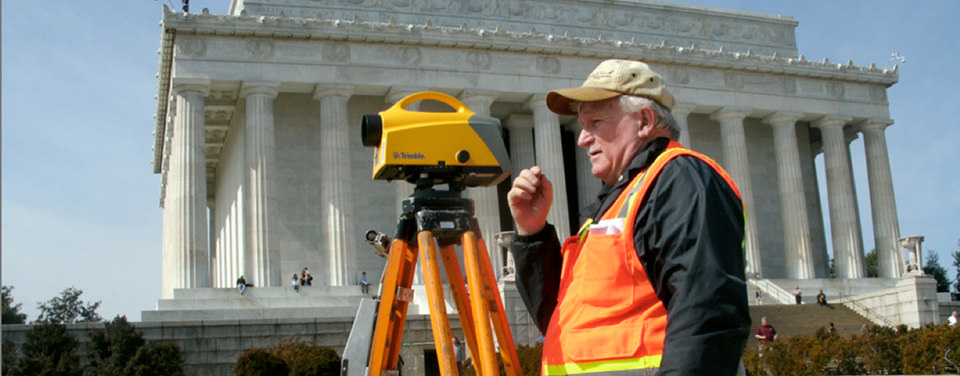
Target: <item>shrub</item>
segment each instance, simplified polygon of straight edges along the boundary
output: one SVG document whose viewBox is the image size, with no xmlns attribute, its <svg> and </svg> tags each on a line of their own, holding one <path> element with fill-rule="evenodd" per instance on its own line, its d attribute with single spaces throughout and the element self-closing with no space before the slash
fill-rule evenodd
<svg viewBox="0 0 960 376">
<path fill-rule="evenodd" d="M 918 329 L 911 329 L 902 325 L 895 328 L 871 326 L 862 334 L 844 337 L 831 333 L 821 328 L 812 336 L 798 336 L 775 342 L 762 351 L 749 347 L 744 350 L 743 361 L 747 375 L 813 375 L 888 374 L 933 374 L 956 373 L 960 364 L 960 327 L 955 328 L 944 325 L 928 325 Z"/>
<path fill-rule="evenodd" d="M 340 367 L 341 359 L 334 349 L 326 347 L 319 346 L 305 342 L 301 342 L 298 337 L 292 337 L 283 341 L 269 350 L 269 352 L 283 360 L 287 365 L 290 371 L 290 376 L 336 376 L 340 375 Z"/>
<path fill-rule="evenodd" d="M 289 373 L 289 368 L 285 362 L 279 357 L 259 348 L 248 351 L 239 357 L 236 365 L 235 372 L 236 376 L 259 376 L 263 375 L 280 376 L 287 376 Z"/>
<path fill-rule="evenodd" d="M 153 343 L 139 348 L 127 364 L 123 372 L 124 375 L 135 376 L 183 376 L 184 373 L 182 369 L 183 359 L 179 346 L 172 343 Z"/>
</svg>

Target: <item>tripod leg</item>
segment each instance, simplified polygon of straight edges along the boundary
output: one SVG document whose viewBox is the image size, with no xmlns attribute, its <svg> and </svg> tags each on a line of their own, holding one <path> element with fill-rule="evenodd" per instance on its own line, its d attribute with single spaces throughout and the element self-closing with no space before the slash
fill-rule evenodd
<svg viewBox="0 0 960 376">
<path fill-rule="evenodd" d="M 474 363 L 478 370 L 478 375 L 485 376 L 497 375 L 499 372 L 493 345 L 492 335 L 490 325 L 490 307 L 489 300 L 485 297 L 489 295 L 483 290 L 490 288 L 482 281 L 482 275 L 477 247 L 476 235 L 471 231 L 466 231 L 461 238 L 464 249 L 464 258 L 470 292 L 470 299 L 478 337 L 479 355 L 474 354 Z"/>
<path fill-rule="evenodd" d="M 469 299 L 464 282 L 464 277 L 460 269 L 460 265 L 453 245 L 449 245 L 440 248 L 441 256 L 457 309 L 466 343 L 470 351 L 470 354 L 479 354 L 477 344 L 475 329 L 475 321 L 472 314 Z"/>
<path fill-rule="evenodd" d="M 398 238 L 391 241 L 388 264 L 382 279 L 382 292 L 378 314 L 371 346 L 368 376 L 381 376 L 385 369 L 396 369 L 397 357 L 402 339 L 402 334 L 409 302 L 408 297 L 398 296 L 398 292 L 401 288 L 409 290 L 413 277 L 417 255 L 417 250 L 410 247 L 405 240 Z"/>
<path fill-rule="evenodd" d="M 501 355 L 503 359 L 505 371 L 507 376 L 521 376 L 522 372 L 517 352 L 501 297 L 498 288 L 490 259 L 486 251 L 486 246 L 483 238 L 477 238 L 479 243 L 479 263 L 482 269 L 484 276 L 484 281 L 489 285 L 489 289 L 485 289 L 493 296 L 487 298 L 493 304 L 497 305 L 490 311 L 493 325 L 498 341 L 500 345 Z"/>
<path fill-rule="evenodd" d="M 444 300 L 442 281 L 440 273 L 435 242 L 431 231 L 421 231 L 418 235 L 418 243 L 422 253 L 421 266 L 426 284 L 433 333 L 435 346 L 442 376 L 459 376 L 458 369 L 456 365 L 451 336 L 451 331 Z"/>
</svg>

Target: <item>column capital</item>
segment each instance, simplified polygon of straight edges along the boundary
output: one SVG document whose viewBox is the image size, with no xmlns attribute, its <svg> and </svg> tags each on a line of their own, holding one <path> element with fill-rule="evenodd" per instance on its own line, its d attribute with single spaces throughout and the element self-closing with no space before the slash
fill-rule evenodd
<svg viewBox="0 0 960 376">
<path fill-rule="evenodd" d="M 279 94 L 280 83 L 275 81 L 244 81 L 241 86 L 240 93 L 240 97 L 246 97 L 253 94 L 262 94 L 274 98 Z"/>
<path fill-rule="evenodd" d="M 733 120 L 742 121 L 751 111 L 751 109 L 743 107 L 734 107 L 724 107 L 710 114 L 710 117 L 712 120 L 722 122 L 728 120 Z"/>
<path fill-rule="evenodd" d="M 763 123 L 773 126 L 781 124 L 785 124 L 793 126 L 803 115 L 802 113 L 783 111 L 777 111 L 766 116 L 762 119 Z"/>
<path fill-rule="evenodd" d="M 348 99 L 353 93 L 354 87 L 353 85 L 339 84 L 317 84 L 314 91 L 313 96 L 313 100 L 320 100 L 324 98 L 333 96 Z"/>
<path fill-rule="evenodd" d="M 209 94 L 210 90 L 211 80 L 204 78 L 180 77 L 172 79 L 172 88 L 175 93 L 182 94 L 188 92 L 198 92 L 205 96 Z"/>
<path fill-rule="evenodd" d="M 860 125 L 860 129 L 863 131 L 878 130 L 883 131 L 887 127 L 893 124 L 895 122 L 891 119 L 887 118 L 871 118 L 866 120 Z"/>
<path fill-rule="evenodd" d="M 475 101 L 484 105 L 488 107 L 491 106 L 496 99 L 500 92 L 485 90 L 465 89 L 460 93 L 459 98 L 462 102 L 471 102 Z"/>
<path fill-rule="evenodd" d="M 684 103 L 675 103 L 671 111 L 670 111 L 672 115 L 676 117 L 689 115 L 696 107 L 696 104 Z"/>
<path fill-rule="evenodd" d="M 415 93 L 429 90 L 428 88 L 422 87 L 415 87 L 395 86 L 391 86 L 388 90 L 384 97 L 386 102 L 391 105 L 399 101 L 405 97 Z"/>
<path fill-rule="evenodd" d="M 503 124 L 509 129 L 533 129 L 533 117 L 528 114 L 524 114 L 512 113 L 504 120 Z"/>
<path fill-rule="evenodd" d="M 536 93 L 531 95 L 529 99 L 524 103 L 524 106 L 532 109 L 543 108 L 547 108 L 546 99 L 547 93 Z"/>
<path fill-rule="evenodd" d="M 815 128 L 824 129 L 834 127 L 843 127 L 848 122 L 852 120 L 853 117 L 834 114 L 832 115 L 825 115 L 815 120 L 812 124 Z"/>
<path fill-rule="evenodd" d="M 847 144 L 849 144 L 859 138 L 859 134 L 858 131 L 854 130 L 855 131 L 848 132 L 844 132 L 844 139 Z"/>
</svg>

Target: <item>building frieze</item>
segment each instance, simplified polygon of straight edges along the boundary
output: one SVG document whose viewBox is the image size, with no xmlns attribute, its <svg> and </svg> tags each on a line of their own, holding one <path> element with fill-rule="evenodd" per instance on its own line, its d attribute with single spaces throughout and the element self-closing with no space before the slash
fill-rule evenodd
<svg viewBox="0 0 960 376">
<path fill-rule="evenodd" d="M 678 44 L 696 43 L 712 49 L 724 44 L 729 49 L 744 51 L 750 48 L 770 54 L 777 52 L 782 55 L 796 56 L 796 50 L 794 30 L 797 24 L 791 17 L 768 15 L 646 1 L 598 0 L 471 0 L 461 1 L 439 0 L 338 0 L 316 1 L 290 0 L 244 0 L 236 3 L 233 15 L 282 16 L 300 18 L 352 19 L 356 17 L 366 21 L 387 22 L 390 18 L 401 24 L 419 24 L 456 25 L 467 24 L 476 29 L 493 29 L 499 26 L 508 31 L 521 32 L 534 28 L 548 34 L 568 33 L 573 36 L 590 37 L 603 33 L 612 39 L 627 40 L 637 36 L 647 43 L 655 43 L 667 38 Z"/>
</svg>

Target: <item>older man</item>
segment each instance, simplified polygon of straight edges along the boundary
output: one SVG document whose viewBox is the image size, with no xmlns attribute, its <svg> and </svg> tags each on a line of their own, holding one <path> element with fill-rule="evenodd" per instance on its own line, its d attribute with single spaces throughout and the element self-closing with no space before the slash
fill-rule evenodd
<svg viewBox="0 0 960 376">
<path fill-rule="evenodd" d="M 552 91 L 546 96 L 549 108 L 560 115 L 577 115 L 583 128 L 577 142 L 591 158 L 592 173 L 604 183 L 596 203 L 585 209 L 587 219 L 578 234 L 560 244 L 553 227 L 546 220 L 553 194 L 551 181 L 535 166 L 519 173 L 507 198 L 517 229 L 511 248 L 517 264 L 518 287 L 527 307 L 545 337 L 542 362 L 544 375 L 582 374 L 651 375 L 735 374 L 750 326 L 744 274 L 743 237 L 744 219 L 741 200 L 733 180 L 713 161 L 674 142 L 680 131 L 669 111 L 675 101 L 660 76 L 641 61 L 606 60 L 595 69 L 581 87 Z"/>
</svg>

